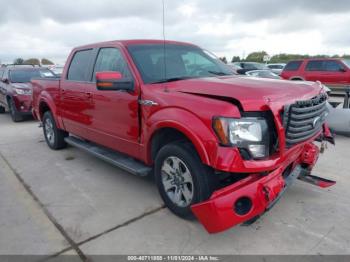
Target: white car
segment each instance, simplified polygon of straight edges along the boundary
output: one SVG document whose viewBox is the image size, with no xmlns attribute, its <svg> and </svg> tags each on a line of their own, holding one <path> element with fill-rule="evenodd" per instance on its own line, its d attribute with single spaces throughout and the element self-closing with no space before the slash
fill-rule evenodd
<svg viewBox="0 0 350 262">
<path fill-rule="evenodd" d="M 273 64 L 267 64 L 267 67 L 271 69 L 275 74 L 280 75 L 282 72 L 286 64 L 284 63 L 275 63 Z"/>
</svg>

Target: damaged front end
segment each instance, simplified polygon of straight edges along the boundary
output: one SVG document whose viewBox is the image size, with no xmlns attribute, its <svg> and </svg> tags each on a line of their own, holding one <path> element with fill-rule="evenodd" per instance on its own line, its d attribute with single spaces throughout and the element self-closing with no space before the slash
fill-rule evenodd
<svg viewBox="0 0 350 262">
<path fill-rule="evenodd" d="M 196 204 L 191 207 L 193 212 L 209 233 L 215 233 L 223 231 L 238 224 L 251 222 L 271 208 L 281 197 L 287 188 L 297 179 L 323 188 L 331 186 L 336 182 L 311 175 L 311 171 L 318 159 L 319 153 L 323 151 L 327 142 L 330 142 L 334 144 L 334 140 L 325 120 L 328 113 L 326 106 L 327 98 L 325 94 L 322 94 L 310 100 L 302 101 L 298 101 L 291 105 L 284 106 L 282 116 L 279 112 L 275 116 L 279 142 L 279 158 L 283 159 L 272 171 L 248 174 L 241 180 L 218 190 L 213 193 L 209 200 Z M 263 165 L 258 161 L 248 161 L 256 166 Z M 315 140 L 321 142 L 320 148 L 313 143 Z"/>
<path fill-rule="evenodd" d="M 336 183 L 333 181 L 310 175 L 311 169 L 317 160 L 319 153 L 319 148 L 315 145 L 311 143 L 306 143 L 300 157 L 287 166 L 280 167 L 264 176 L 260 174 L 251 174 L 238 182 L 214 192 L 208 201 L 196 204 L 191 207 L 193 212 L 198 219 L 209 233 L 217 233 L 244 222 L 250 221 L 261 215 L 272 207 L 280 198 L 288 187 L 297 179 L 322 187 L 329 187 Z"/>
</svg>

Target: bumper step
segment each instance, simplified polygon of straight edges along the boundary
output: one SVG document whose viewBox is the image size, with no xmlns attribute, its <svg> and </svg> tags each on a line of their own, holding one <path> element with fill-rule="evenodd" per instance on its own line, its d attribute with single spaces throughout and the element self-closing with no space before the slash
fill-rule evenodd
<svg viewBox="0 0 350 262">
<path fill-rule="evenodd" d="M 72 136 L 70 136 L 65 138 L 65 141 L 70 145 L 76 147 L 85 151 L 101 159 L 130 173 L 140 176 L 147 176 L 151 172 L 152 168 L 147 166 L 140 162 L 126 155 L 101 146 L 95 144 L 91 142 L 88 142 Z"/>
</svg>

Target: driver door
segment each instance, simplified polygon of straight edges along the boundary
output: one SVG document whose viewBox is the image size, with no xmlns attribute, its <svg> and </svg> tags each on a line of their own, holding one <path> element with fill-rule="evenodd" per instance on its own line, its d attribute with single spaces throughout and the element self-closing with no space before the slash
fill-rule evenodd
<svg viewBox="0 0 350 262">
<path fill-rule="evenodd" d="M 95 86 L 92 96 L 92 101 L 94 109 L 92 112 L 92 124 L 89 133 L 90 140 L 94 141 L 105 146 L 130 155 L 139 155 L 139 117 L 138 90 L 136 87 L 134 91 L 128 92 L 120 90 L 98 90 Z M 97 82 L 95 78 L 97 72 L 120 72 L 123 78 L 134 79 L 122 51 L 116 47 L 104 47 L 99 50 L 96 60 L 93 72 L 93 83 Z"/>
</svg>

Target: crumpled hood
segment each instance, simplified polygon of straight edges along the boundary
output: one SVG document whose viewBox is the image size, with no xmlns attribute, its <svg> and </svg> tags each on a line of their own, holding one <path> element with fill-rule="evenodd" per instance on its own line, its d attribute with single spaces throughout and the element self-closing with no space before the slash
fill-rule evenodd
<svg viewBox="0 0 350 262">
<path fill-rule="evenodd" d="M 30 83 L 12 83 L 12 87 L 14 88 L 27 89 L 32 89 L 32 84 Z"/>
<path fill-rule="evenodd" d="M 238 101 L 245 111 L 263 110 L 264 106 L 273 104 L 276 106 L 281 106 L 293 103 L 297 100 L 305 100 L 310 99 L 320 93 L 322 89 L 319 83 L 297 81 L 279 80 L 258 78 L 235 76 L 228 77 L 214 77 L 193 79 L 168 83 L 169 90 L 175 90 L 179 92 L 197 95 L 201 95 L 215 98 L 216 97 L 232 98 Z"/>
</svg>

